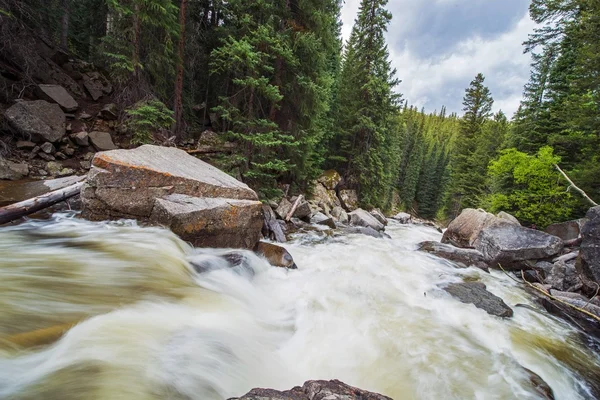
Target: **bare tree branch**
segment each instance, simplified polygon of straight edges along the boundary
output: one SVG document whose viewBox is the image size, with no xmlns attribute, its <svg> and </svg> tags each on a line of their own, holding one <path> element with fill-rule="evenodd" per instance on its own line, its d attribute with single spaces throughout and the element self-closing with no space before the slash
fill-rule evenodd
<svg viewBox="0 0 600 400">
<path fill-rule="evenodd" d="M 573 183 L 573 182 L 561 168 L 556 164 L 555 163 L 555 167 L 569 183 L 571 187 L 580 193 L 588 202 L 594 206 L 598 206 L 598 204 L 594 201 L 581 189 Z"/>
</svg>

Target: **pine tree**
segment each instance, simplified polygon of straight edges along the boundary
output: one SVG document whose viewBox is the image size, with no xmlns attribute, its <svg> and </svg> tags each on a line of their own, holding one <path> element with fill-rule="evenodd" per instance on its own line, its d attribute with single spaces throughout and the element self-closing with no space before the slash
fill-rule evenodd
<svg viewBox="0 0 600 400">
<path fill-rule="evenodd" d="M 394 116 L 398 109 L 399 95 L 392 92 L 398 81 L 395 77 L 396 71 L 390 66 L 389 55 L 384 35 L 392 15 L 384 8 L 388 0 L 362 0 L 357 18 L 347 45 L 340 78 L 338 99 L 339 103 L 338 118 L 339 129 L 335 142 L 339 147 L 333 150 L 346 160 L 341 166 L 348 184 L 357 188 L 363 205 L 368 206 L 384 206 L 388 201 L 387 196 L 397 170 L 390 160 L 394 158 L 398 150 L 392 146 L 398 142 L 395 129 Z"/>
<path fill-rule="evenodd" d="M 465 113 L 462 119 L 452 162 L 453 173 L 451 187 L 452 214 L 457 215 L 461 209 L 469 207 L 477 207 L 479 200 L 485 189 L 485 180 L 487 164 L 490 160 L 478 152 L 483 125 L 491 115 L 493 101 L 489 89 L 484 85 L 485 77 L 480 72 L 467 88 L 463 102 L 463 109 Z"/>
</svg>

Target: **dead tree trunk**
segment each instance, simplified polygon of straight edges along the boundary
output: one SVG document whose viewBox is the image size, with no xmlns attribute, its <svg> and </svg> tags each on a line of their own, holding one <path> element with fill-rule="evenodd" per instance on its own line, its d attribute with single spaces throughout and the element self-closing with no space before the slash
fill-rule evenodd
<svg viewBox="0 0 600 400">
<path fill-rule="evenodd" d="M 598 206 L 598 204 L 587 195 L 582 189 L 575 185 L 571 179 L 568 176 L 559 166 L 555 164 L 554 166 L 565 179 L 569 182 L 570 186 L 571 187 L 581 194 L 593 207 Z"/>
<path fill-rule="evenodd" d="M 46 208 L 72 197 L 80 193 L 81 188 L 86 181 L 75 184 L 59 190 L 55 191 L 17 203 L 0 208 L 0 225 L 4 224 Z"/>
</svg>

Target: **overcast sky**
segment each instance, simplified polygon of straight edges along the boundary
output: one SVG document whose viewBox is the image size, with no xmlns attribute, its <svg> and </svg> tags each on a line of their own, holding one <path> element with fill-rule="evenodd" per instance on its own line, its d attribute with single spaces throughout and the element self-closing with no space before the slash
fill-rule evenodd
<svg viewBox="0 0 600 400">
<path fill-rule="evenodd" d="M 502 109 L 510 118 L 518 107 L 524 84 L 528 81 L 530 57 L 524 54 L 522 44 L 535 25 L 528 15 L 529 0 L 390 0 L 386 8 L 394 15 L 388 30 L 387 39 L 393 66 L 398 70 L 398 77 L 403 81 L 397 89 L 409 103 L 425 108 L 428 113 L 446 106 L 448 111 L 462 113 L 462 100 L 465 89 L 478 72 L 482 72 L 495 100 L 494 110 Z M 348 39 L 361 0 L 345 0 L 342 12 L 344 38 Z"/>
</svg>

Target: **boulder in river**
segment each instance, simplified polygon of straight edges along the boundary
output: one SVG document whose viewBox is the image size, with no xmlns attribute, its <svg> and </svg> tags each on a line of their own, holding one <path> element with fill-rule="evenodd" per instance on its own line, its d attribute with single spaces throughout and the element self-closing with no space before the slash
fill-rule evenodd
<svg viewBox="0 0 600 400">
<path fill-rule="evenodd" d="M 377 208 L 370 211 L 371 215 L 375 217 L 379 222 L 385 226 L 389 225 L 388 224 L 388 221 L 384 214 L 382 213 L 380 209 Z"/>
<path fill-rule="evenodd" d="M 311 223 L 315 224 L 324 225 L 329 227 L 332 229 L 336 229 L 336 225 L 332 217 L 327 216 L 321 212 L 317 212 L 316 214 L 311 217 Z"/>
<path fill-rule="evenodd" d="M 461 282 L 447 285 L 444 290 L 462 302 L 469 304 L 473 304 L 478 308 L 485 310 L 488 314 L 503 317 L 513 317 L 513 311 L 510 307 L 506 305 L 502 299 L 488 291 L 485 284 L 481 282 Z"/>
<path fill-rule="evenodd" d="M 254 248 L 254 252 L 259 255 L 263 257 L 273 266 L 291 269 L 297 269 L 297 265 L 295 263 L 293 258 L 289 252 L 284 248 L 280 246 L 273 244 L 265 242 L 259 241 Z"/>
<path fill-rule="evenodd" d="M 35 101 L 21 101 L 8 108 L 4 115 L 7 122 L 18 134 L 27 139 L 31 138 L 33 142 L 56 142 L 63 138 L 66 132 L 65 126 L 66 120 L 65 115 L 59 106 L 42 100 Z"/>
<path fill-rule="evenodd" d="M 473 248 L 475 241 L 482 229 L 498 220 L 494 215 L 480 209 L 464 209 L 459 216 L 450 223 L 442 238 L 442 243 L 448 243 L 461 248 Z"/>
<path fill-rule="evenodd" d="M 578 269 L 583 275 L 587 279 L 600 284 L 600 205 L 592 208 L 587 212 L 586 217 L 587 221 L 584 226 L 581 233 L 582 240 L 579 259 L 577 263 Z"/>
<path fill-rule="evenodd" d="M 352 225 L 365 227 L 369 227 L 377 231 L 383 231 L 386 227 L 380 222 L 370 213 L 365 210 L 361 209 L 357 209 L 349 213 L 350 221 Z"/>
<path fill-rule="evenodd" d="M 332 209 L 331 214 L 333 218 L 342 223 L 348 223 L 349 219 L 349 217 L 346 211 L 340 206 L 337 206 Z"/>
<path fill-rule="evenodd" d="M 473 266 L 488 271 L 488 265 L 484 256 L 478 251 L 474 249 L 466 249 L 458 248 L 454 246 L 433 241 L 420 242 L 419 250 L 423 251 L 456 263 L 466 267 Z"/>
<path fill-rule="evenodd" d="M 306 381 L 302 387 L 296 387 L 287 391 L 279 391 L 271 389 L 253 389 L 242 397 L 229 399 L 232 400 L 392 400 L 391 398 L 380 394 L 370 392 L 350 386 L 338 380 L 332 380 L 330 381 Z"/>
<path fill-rule="evenodd" d="M 259 240 L 263 223 L 262 206 L 255 192 L 242 182 L 179 149 L 148 145 L 131 150 L 117 150 L 98 153 L 94 157 L 86 185 L 82 188 L 83 217 L 94 220 L 128 218 L 165 225 L 184 238 L 198 246 L 252 248 Z"/>
<path fill-rule="evenodd" d="M 408 224 L 411 222 L 412 218 L 413 217 L 409 214 L 404 212 L 400 212 L 393 217 L 391 218 L 402 224 Z"/>
</svg>

